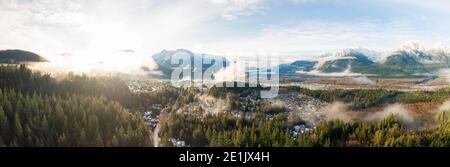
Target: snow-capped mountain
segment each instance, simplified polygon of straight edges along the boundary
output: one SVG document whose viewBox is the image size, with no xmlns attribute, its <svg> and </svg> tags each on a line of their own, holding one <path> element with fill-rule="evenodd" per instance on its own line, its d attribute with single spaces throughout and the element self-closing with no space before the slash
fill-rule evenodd
<svg viewBox="0 0 450 167">
<path fill-rule="evenodd" d="M 421 75 L 430 75 L 441 69 L 450 68 L 450 50 L 442 45 L 435 46 L 417 42 L 407 42 L 397 49 L 390 53 L 384 52 L 379 52 L 363 48 L 351 49 L 347 49 L 333 53 L 325 54 L 313 60 L 301 63 L 309 65 L 314 64 L 314 68 L 308 68 L 309 71 L 313 71 L 315 73 L 341 73 L 346 72 L 375 75 L 398 76 Z M 280 65 L 280 74 L 284 74 L 293 75 L 298 72 L 304 67 L 301 68 L 292 64 L 286 64 L 284 65 Z"/>
<path fill-rule="evenodd" d="M 351 69 L 355 68 L 359 68 L 361 66 L 373 64 L 375 59 L 375 53 L 367 49 L 361 50 L 363 49 L 347 49 L 340 51 L 330 55 L 321 57 L 316 60 L 318 62 L 316 66 L 317 71 L 323 72 L 326 73 L 330 73 L 343 72 L 347 70 L 354 71 Z M 368 54 L 372 57 L 369 57 L 365 54 Z"/>
<path fill-rule="evenodd" d="M 360 48 L 350 49 L 346 49 L 342 50 L 332 53 L 327 53 L 320 56 L 319 57 L 317 60 L 326 59 L 324 60 L 343 59 L 351 59 L 355 57 L 353 55 L 359 54 L 363 55 L 373 62 L 376 62 L 382 59 L 382 55 L 383 53 L 365 48 L 359 47 Z"/>
<path fill-rule="evenodd" d="M 229 64 L 229 62 L 226 58 L 218 56 L 207 54 L 197 54 L 185 49 L 179 49 L 177 50 L 164 50 L 152 56 L 152 57 L 156 63 L 159 67 L 158 70 L 162 71 L 165 75 L 170 76 L 171 72 L 176 68 L 191 68 L 191 71 L 194 72 L 201 69 L 198 69 L 194 67 L 193 68 L 194 62 L 201 62 L 202 66 L 202 72 L 203 72 L 207 69 L 212 66 L 216 63 L 221 63 L 225 65 Z M 175 56 L 179 57 L 182 59 L 188 59 L 191 61 L 188 63 L 182 62 L 176 63 L 172 63 L 172 58 Z M 217 59 L 223 60 L 220 62 L 215 62 L 216 58 Z M 211 62 L 212 63 L 207 63 L 207 62 Z M 221 69 L 217 69 L 217 71 L 219 70 Z"/>
<path fill-rule="evenodd" d="M 431 75 L 442 69 L 446 69 L 450 67 L 450 50 L 442 45 L 435 46 L 417 42 L 408 42 L 391 52 L 380 52 L 364 48 L 346 49 L 333 53 L 324 54 L 314 59 L 308 60 L 298 60 L 288 64 L 280 64 L 278 67 L 281 75 L 296 75 L 300 73 L 313 75 L 318 74 L 339 74 L 339 73 L 354 74 L 388 76 L 402 76 L 425 75 Z M 188 57 L 193 65 L 194 60 L 198 62 L 211 61 L 214 59 L 220 59 L 224 61 L 219 63 L 229 64 L 229 61 L 222 57 L 208 54 L 197 54 L 184 49 L 180 49 L 171 51 L 165 50 L 157 54 L 152 57 L 159 66 L 159 70 L 169 77 L 174 68 L 180 68 L 180 64 L 172 64 L 172 56 L 175 55 L 182 57 Z M 210 64 L 203 64 L 203 70 L 213 66 Z M 192 71 L 199 70 L 192 67 L 186 66 L 184 68 L 191 68 Z"/>
<path fill-rule="evenodd" d="M 370 60 L 374 62 L 378 62 L 382 60 L 385 56 L 385 53 L 383 52 L 381 52 L 365 48 L 360 48 L 362 47 L 355 49 L 350 49 L 353 50 L 355 52 L 360 53 L 364 55 Z"/>
<path fill-rule="evenodd" d="M 394 65 L 398 64 L 403 65 L 403 64 L 408 65 L 412 63 L 417 64 L 422 64 L 426 65 L 431 64 L 448 64 L 450 55 L 449 49 L 441 45 L 435 46 L 415 41 L 411 41 L 404 44 L 398 49 L 392 53 L 392 55 L 386 59 L 384 63 L 390 65 Z M 399 62 L 395 60 L 404 60 L 404 62 L 401 61 Z"/>
<path fill-rule="evenodd" d="M 330 53 L 324 54 L 315 59 L 311 60 L 299 60 L 294 62 L 290 64 L 284 64 L 279 66 L 280 74 L 285 75 L 294 75 L 299 72 L 303 72 L 324 73 L 332 73 L 351 72 L 355 69 L 358 69 L 368 65 L 374 64 L 375 62 L 379 60 L 378 56 L 380 53 L 367 49 L 359 48 L 357 49 L 347 49 L 334 53 Z"/>
</svg>

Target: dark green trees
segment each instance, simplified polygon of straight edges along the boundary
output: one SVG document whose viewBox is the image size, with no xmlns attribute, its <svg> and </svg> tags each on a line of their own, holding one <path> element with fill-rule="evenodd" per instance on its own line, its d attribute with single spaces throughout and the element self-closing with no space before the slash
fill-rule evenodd
<svg viewBox="0 0 450 167">
<path fill-rule="evenodd" d="M 12 90 L 8 91 L 3 91 L 0 102 L 0 132 L 2 141 L 4 146 L 151 146 L 150 133 L 141 116 L 137 114 L 124 112 L 122 106 L 115 102 L 108 102 L 103 98 L 75 95 L 65 98 L 58 96 L 39 95 L 35 94 L 31 96 L 19 94 L 15 94 Z M 15 111 L 5 111 L 3 108 L 6 103 L 17 102 L 12 107 Z"/>
<path fill-rule="evenodd" d="M 0 146 L 151 146 L 151 133 L 140 114 L 136 112 L 125 112 L 121 104 L 126 104 L 133 108 L 132 103 L 135 97 L 121 80 L 116 78 L 92 78 L 85 76 L 70 75 L 61 81 L 57 81 L 49 76 L 33 72 L 23 65 L 18 66 L 9 65 L 0 67 Z"/>
<path fill-rule="evenodd" d="M 437 128 L 423 131 L 413 131 L 405 128 L 397 117 L 391 116 L 379 121 L 373 122 L 363 122 L 345 123 L 341 121 L 330 121 L 319 124 L 316 129 L 310 132 L 300 134 L 294 139 L 284 117 L 278 116 L 271 120 L 259 117 L 249 120 L 235 117 L 227 114 L 216 116 L 208 116 L 204 118 L 197 118 L 192 116 L 172 113 L 164 117 L 165 121 L 161 130 L 162 140 L 165 140 L 172 138 L 185 141 L 190 146 L 205 146 L 216 147 L 220 146 L 235 147 L 325 147 L 329 146 L 338 147 L 352 147 L 356 146 L 371 147 L 409 147 L 432 146 L 450 146 L 450 130 L 448 122 L 441 123 Z M 162 143 L 167 143 L 169 142 L 162 141 Z M 438 116 L 439 119 L 444 116 Z"/>
</svg>

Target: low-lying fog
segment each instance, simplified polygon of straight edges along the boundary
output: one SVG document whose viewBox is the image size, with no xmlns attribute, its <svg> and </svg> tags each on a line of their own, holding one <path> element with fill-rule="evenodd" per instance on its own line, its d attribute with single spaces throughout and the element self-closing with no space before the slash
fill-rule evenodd
<svg viewBox="0 0 450 167">
<path fill-rule="evenodd" d="M 401 120 L 407 127 L 412 128 L 425 128 L 418 125 L 425 123 L 422 120 L 428 120 L 423 117 L 429 117 L 428 121 L 429 120 L 434 118 L 434 116 L 442 112 L 450 110 L 450 100 L 448 100 L 441 104 L 435 109 L 430 108 L 430 110 L 427 115 L 415 113 L 411 111 L 403 104 L 398 103 L 385 106 L 377 111 L 366 112 L 356 111 L 352 111 L 350 108 L 350 104 L 345 104 L 341 102 L 335 102 L 323 108 L 322 112 L 325 116 L 327 120 L 341 120 L 345 122 L 368 121 L 368 122 L 380 120 L 384 119 L 390 116 L 395 116 Z"/>
</svg>

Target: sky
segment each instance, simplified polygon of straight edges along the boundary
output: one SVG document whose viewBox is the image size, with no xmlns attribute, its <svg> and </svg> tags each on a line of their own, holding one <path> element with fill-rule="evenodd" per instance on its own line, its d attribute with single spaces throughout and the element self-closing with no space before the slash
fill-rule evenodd
<svg viewBox="0 0 450 167">
<path fill-rule="evenodd" d="M 314 56 L 341 49 L 362 47 L 377 50 L 393 50 L 408 41 L 419 41 L 435 44 L 450 45 L 450 1 L 444 0 L 285 0 L 114 0 L 0 0 L 0 49 L 22 49 L 35 52 L 53 60 L 58 60 L 62 57 L 72 57 L 73 61 L 88 63 L 92 60 L 118 64 L 124 63 L 125 58 L 130 65 L 147 60 L 148 57 L 165 49 L 170 50 L 181 48 L 188 49 L 195 52 L 222 55 L 238 54 L 247 55 L 262 53 L 276 53 L 288 57 L 301 57 Z M 131 56 L 136 57 L 130 61 Z"/>
</svg>

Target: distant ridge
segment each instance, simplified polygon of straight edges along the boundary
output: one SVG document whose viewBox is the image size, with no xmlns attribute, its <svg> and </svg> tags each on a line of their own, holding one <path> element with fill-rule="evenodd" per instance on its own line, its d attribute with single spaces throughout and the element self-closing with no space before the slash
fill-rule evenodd
<svg viewBox="0 0 450 167">
<path fill-rule="evenodd" d="M 450 53 L 447 47 L 439 46 L 430 46 L 423 43 L 411 41 L 406 43 L 383 59 L 381 59 L 381 54 L 367 49 L 347 49 L 331 54 L 324 55 L 314 60 L 298 60 L 295 62 L 302 62 L 300 67 L 293 64 L 284 64 L 279 66 L 281 75 L 294 75 L 299 72 L 308 72 L 313 71 L 316 73 L 340 73 L 347 72 L 381 76 L 409 76 L 432 75 L 442 69 L 450 68 Z M 314 67 L 310 66 L 315 63 Z"/>
<path fill-rule="evenodd" d="M 0 53 L 0 63 L 5 64 L 16 64 L 28 62 L 40 62 L 47 61 L 46 59 L 32 52 L 21 50 L 1 50 Z"/>
<path fill-rule="evenodd" d="M 225 66 L 229 65 L 229 61 L 226 58 L 219 56 L 208 54 L 197 54 L 185 49 L 179 49 L 175 50 L 164 50 L 159 53 L 153 55 L 152 57 L 158 66 L 158 71 L 162 71 L 164 75 L 169 76 L 170 76 L 173 70 L 177 68 L 190 68 L 193 73 L 198 70 L 201 70 L 190 66 L 190 64 L 194 64 L 194 62 L 203 62 L 202 69 L 201 73 L 202 72 L 211 67 L 217 63 L 221 63 Z M 176 55 L 180 57 L 189 59 L 192 62 L 186 64 L 189 64 L 184 66 L 180 64 L 172 64 L 172 58 L 175 54 Z M 217 62 L 213 61 L 216 59 L 223 60 L 219 62 Z M 221 69 L 215 69 L 215 72 L 219 71 Z M 212 62 L 210 63 L 205 63 L 207 62 Z"/>
</svg>

